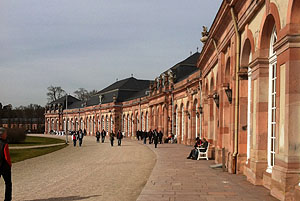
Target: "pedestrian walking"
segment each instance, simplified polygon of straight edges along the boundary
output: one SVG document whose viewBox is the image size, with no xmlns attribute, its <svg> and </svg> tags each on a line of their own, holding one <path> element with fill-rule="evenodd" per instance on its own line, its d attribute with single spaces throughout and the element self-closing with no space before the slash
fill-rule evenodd
<svg viewBox="0 0 300 201">
<path fill-rule="evenodd" d="M 111 147 L 112 145 L 113 147 L 114 141 L 115 134 L 112 132 L 110 134 Z"/>
<path fill-rule="evenodd" d="M 144 132 L 142 133 L 144 144 L 146 144 L 147 136 L 147 132 Z"/>
<path fill-rule="evenodd" d="M 5 201 L 11 201 L 12 199 L 12 190 L 11 171 L 11 165 L 12 167 L 8 144 L 6 140 L 7 138 L 7 132 L 5 128 L 0 127 L 0 177 L 2 176 L 4 180 L 5 184 Z"/>
<path fill-rule="evenodd" d="M 120 130 L 119 130 L 117 134 L 118 144 L 118 146 L 121 146 L 121 141 L 123 137 L 123 136 Z"/>
<path fill-rule="evenodd" d="M 77 137 L 76 132 L 72 131 L 72 138 L 74 147 L 76 147 Z"/>
<path fill-rule="evenodd" d="M 151 130 L 148 132 L 149 144 L 152 144 L 153 138 L 153 132 Z"/>
<path fill-rule="evenodd" d="M 161 130 L 158 134 L 159 142 L 161 145 L 162 143 L 163 134 Z"/>
<path fill-rule="evenodd" d="M 157 148 L 158 140 L 158 133 L 156 129 L 153 131 L 153 139 L 155 146 L 155 148 Z"/>
<path fill-rule="evenodd" d="M 84 134 L 80 128 L 80 130 L 78 136 L 79 144 L 80 148 L 82 146 L 83 138 Z"/>
<path fill-rule="evenodd" d="M 101 133 L 101 139 L 102 143 L 104 143 L 106 134 L 106 131 L 103 129 Z"/>
<path fill-rule="evenodd" d="M 100 133 L 97 129 L 96 135 L 97 143 L 101 142 L 100 141 Z"/>
</svg>

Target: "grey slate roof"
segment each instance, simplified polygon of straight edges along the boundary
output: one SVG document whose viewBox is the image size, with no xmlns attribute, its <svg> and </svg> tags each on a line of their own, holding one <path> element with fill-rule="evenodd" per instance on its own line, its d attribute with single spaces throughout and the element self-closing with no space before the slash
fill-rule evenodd
<svg viewBox="0 0 300 201">
<path fill-rule="evenodd" d="M 197 64 L 200 54 L 201 53 L 197 52 L 192 55 L 184 60 L 178 63 L 163 73 L 169 72 L 167 71 L 172 70 L 175 76 L 176 77 L 175 82 L 176 83 L 181 81 L 198 70 L 197 65 Z"/>
<path fill-rule="evenodd" d="M 143 97 L 147 95 L 146 93 L 149 89 L 150 83 L 153 81 L 147 80 L 139 80 L 133 77 L 131 77 L 116 82 L 100 91 L 95 95 L 90 98 L 85 102 L 79 100 L 71 104 L 70 107 L 68 104 L 68 109 L 81 108 L 87 106 L 99 105 L 100 104 L 100 100 L 99 96 L 102 96 L 102 100 L 101 104 L 104 104 L 113 102 L 113 98 L 115 95 L 117 102 L 121 102 L 131 100 L 136 98 Z"/>
<path fill-rule="evenodd" d="M 77 99 L 72 96 L 68 95 L 68 109 L 82 108 L 87 106 L 100 105 L 100 96 L 103 98 L 101 104 L 104 104 L 113 102 L 113 97 L 115 96 L 117 102 L 122 102 L 131 100 L 147 96 L 147 91 L 149 91 L 150 84 L 154 82 L 150 80 L 140 80 L 133 77 L 130 77 L 116 82 L 98 92 L 98 93 L 90 98 L 85 102 Z M 180 81 L 198 70 L 197 66 L 197 62 L 200 55 L 201 54 L 197 52 L 192 55 L 186 59 L 178 63 L 166 71 L 172 70 L 176 78 L 175 83 Z M 60 103 L 65 107 L 65 97 L 64 97 L 52 103 Z"/>
<path fill-rule="evenodd" d="M 67 106 L 69 110 L 69 106 L 73 105 L 75 103 L 80 102 L 80 100 L 70 95 L 68 95 L 66 96 L 64 96 L 60 98 L 55 101 L 52 102 L 47 105 L 60 104 L 64 107 L 62 108 L 65 109 L 66 107 L 66 98 L 67 96 L 67 103 L 68 101 Z"/>
</svg>

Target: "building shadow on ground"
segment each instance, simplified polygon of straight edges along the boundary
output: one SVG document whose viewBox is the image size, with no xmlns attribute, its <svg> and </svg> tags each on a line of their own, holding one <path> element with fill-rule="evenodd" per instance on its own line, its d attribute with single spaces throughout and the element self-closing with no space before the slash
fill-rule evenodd
<svg viewBox="0 0 300 201">
<path fill-rule="evenodd" d="M 61 197 L 57 197 L 42 199 L 24 200 L 27 201 L 66 201 L 81 200 L 87 199 L 95 197 L 99 197 L 103 195 L 92 195 L 90 196 L 73 196 Z"/>
</svg>

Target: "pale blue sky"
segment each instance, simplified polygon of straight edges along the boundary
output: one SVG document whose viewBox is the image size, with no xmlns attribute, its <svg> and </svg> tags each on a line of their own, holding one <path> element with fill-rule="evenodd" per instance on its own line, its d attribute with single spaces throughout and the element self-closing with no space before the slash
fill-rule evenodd
<svg viewBox="0 0 300 201">
<path fill-rule="evenodd" d="M 201 48 L 201 37 L 202 25 L 211 26 L 222 0 L 124 0 L 2 0 L 0 8 L 0 102 L 4 105 L 10 103 L 15 107 L 32 103 L 44 106 L 47 102 L 46 92 L 49 85 L 60 86 L 70 94 L 81 87 L 91 90 L 95 89 L 100 90 L 116 81 L 128 77 L 132 74 L 138 79 L 153 79 L 162 72 L 189 56 L 191 51 L 195 52 L 197 47 Z"/>
</svg>

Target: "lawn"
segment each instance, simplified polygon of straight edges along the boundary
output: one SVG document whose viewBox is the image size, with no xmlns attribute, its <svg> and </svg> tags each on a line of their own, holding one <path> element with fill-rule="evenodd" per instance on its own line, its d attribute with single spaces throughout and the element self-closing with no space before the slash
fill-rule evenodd
<svg viewBox="0 0 300 201">
<path fill-rule="evenodd" d="M 66 144 L 62 145 L 59 145 L 51 147 L 34 148 L 22 149 L 10 149 L 10 151 L 11 159 L 13 163 L 25 160 L 31 158 L 47 154 L 58 150 L 63 148 L 67 146 Z M 9 147 L 22 147 L 31 146 L 46 145 L 53 144 L 64 143 L 65 141 L 61 139 L 44 137 L 32 136 L 27 136 L 24 142 L 15 144 L 9 144 Z"/>
<path fill-rule="evenodd" d="M 65 147 L 69 145 L 63 144 L 65 145 L 61 145 L 50 147 L 37 148 L 29 149 L 11 149 L 10 152 L 12 163 L 14 163 L 25 160 L 31 158 L 43 155 L 56 151 Z"/>
<path fill-rule="evenodd" d="M 65 140 L 54 138 L 43 137 L 31 136 L 27 136 L 24 142 L 16 144 L 9 144 L 10 147 L 23 146 L 27 146 L 44 145 L 53 144 L 64 143 L 65 141 Z"/>
</svg>

